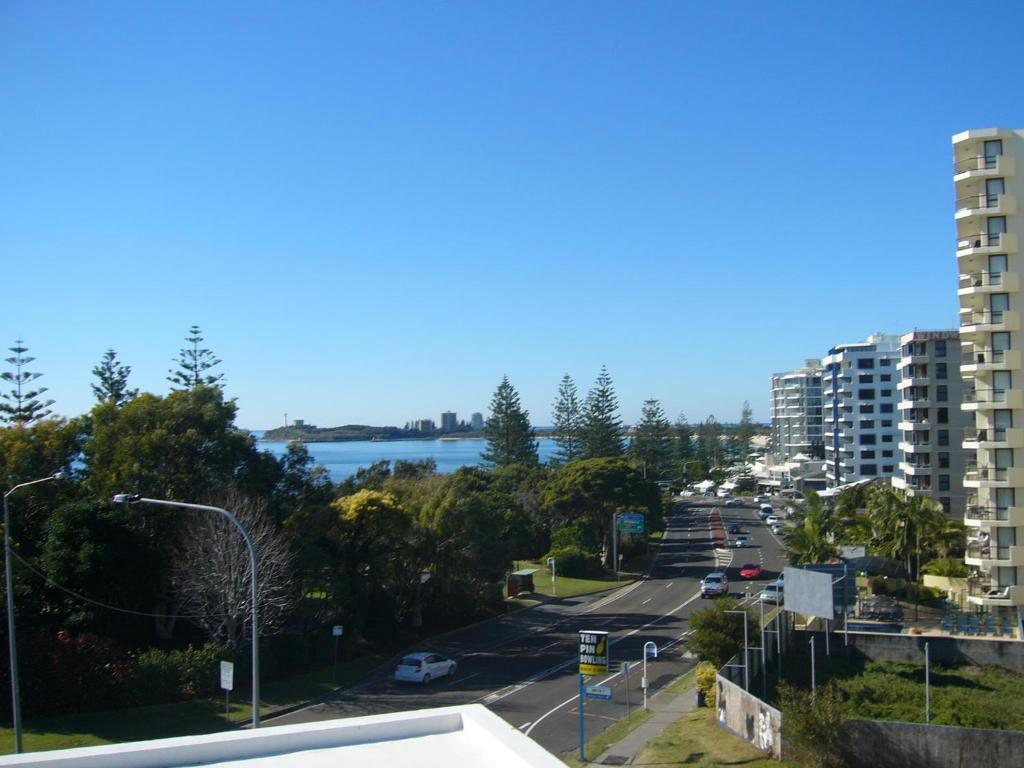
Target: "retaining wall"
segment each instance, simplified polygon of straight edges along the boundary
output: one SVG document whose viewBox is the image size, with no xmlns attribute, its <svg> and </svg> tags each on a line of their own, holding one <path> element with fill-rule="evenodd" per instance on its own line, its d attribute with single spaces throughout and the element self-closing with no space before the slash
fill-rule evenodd
<svg viewBox="0 0 1024 768">
<path fill-rule="evenodd" d="M 930 768 L 1018 768 L 1024 764 L 1024 732 L 966 728 L 873 720 L 853 720 L 848 723 L 851 744 L 850 761 L 853 768 L 905 768 L 909 766 L 926 766 Z"/>
<path fill-rule="evenodd" d="M 781 729 L 781 712 L 765 703 L 751 694 L 744 691 L 742 687 L 720 675 L 717 677 L 716 700 L 716 718 L 719 725 L 740 737 L 757 748 L 769 752 L 775 759 L 781 759 L 782 752 Z"/>
</svg>

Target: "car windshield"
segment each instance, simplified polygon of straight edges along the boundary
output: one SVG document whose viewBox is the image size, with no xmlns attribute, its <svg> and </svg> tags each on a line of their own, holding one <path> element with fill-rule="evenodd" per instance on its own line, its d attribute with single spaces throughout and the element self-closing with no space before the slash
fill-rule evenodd
<svg viewBox="0 0 1024 768">
<path fill-rule="evenodd" d="M 406 657 L 400 660 L 400 666 L 409 666 L 418 667 L 422 661 L 419 658 L 413 657 Z"/>
<path fill-rule="evenodd" d="M 705 579 L 705 583 L 716 583 L 721 581 L 722 577 L 718 575 L 708 575 Z"/>
<path fill-rule="evenodd" d="M 742 570 L 750 570 L 755 568 L 756 567 L 754 564 L 748 563 L 749 564 L 745 564 L 742 566 Z"/>
</svg>

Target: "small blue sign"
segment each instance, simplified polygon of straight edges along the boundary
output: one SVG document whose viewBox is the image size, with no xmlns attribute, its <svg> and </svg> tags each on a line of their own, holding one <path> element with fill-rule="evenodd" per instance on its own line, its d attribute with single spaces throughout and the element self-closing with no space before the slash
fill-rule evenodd
<svg viewBox="0 0 1024 768">
<path fill-rule="evenodd" d="M 639 513 L 618 513 L 618 528 L 621 533 L 644 533 L 644 515 Z"/>
<path fill-rule="evenodd" d="M 587 685 L 585 691 L 587 698 L 595 699 L 608 700 L 612 699 L 612 688 L 608 686 L 598 685 Z"/>
</svg>

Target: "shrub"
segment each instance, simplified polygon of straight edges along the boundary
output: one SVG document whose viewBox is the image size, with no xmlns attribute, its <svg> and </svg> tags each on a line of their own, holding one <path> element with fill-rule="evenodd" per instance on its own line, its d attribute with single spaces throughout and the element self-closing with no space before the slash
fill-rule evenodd
<svg viewBox="0 0 1024 768">
<path fill-rule="evenodd" d="M 235 652 L 226 646 L 216 643 L 209 643 L 199 648 L 191 646 L 181 650 L 167 651 L 152 649 L 140 655 L 137 666 L 137 690 L 136 697 L 140 703 L 156 703 L 177 700 L 190 697 L 214 695 L 219 692 L 219 661 L 235 661 Z"/>
<path fill-rule="evenodd" d="M 847 752 L 847 741 L 846 718 L 842 693 L 834 681 L 817 688 L 816 693 L 784 683 L 779 684 L 777 705 L 782 713 L 782 736 L 786 758 L 816 768 L 838 768 L 844 765 Z"/>
<path fill-rule="evenodd" d="M 600 561 L 597 555 L 577 546 L 569 546 L 552 550 L 544 558 L 555 558 L 557 574 L 561 576 L 583 578 L 600 573 L 601 569 Z"/>
<path fill-rule="evenodd" d="M 737 609 L 737 603 L 730 598 L 720 598 L 715 600 L 712 606 L 696 611 L 691 617 L 690 623 L 693 633 L 688 646 L 702 661 L 709 661 L 719 669 L 733 656 L 742 650 L 744 637 L 743 620 L 739 615 L 724 612 Z M 758 630 L 756 618 L 747 614 L 749 638 L 753 638 Z"/>
<path fill-rule="evenodd" d="M 696 669 L 697 687 L 704 696 L 705 706 L 714 708 L 716 699 L 718 669 L 710 662 L 705 661 L 698 664 Z"/>
</svg>

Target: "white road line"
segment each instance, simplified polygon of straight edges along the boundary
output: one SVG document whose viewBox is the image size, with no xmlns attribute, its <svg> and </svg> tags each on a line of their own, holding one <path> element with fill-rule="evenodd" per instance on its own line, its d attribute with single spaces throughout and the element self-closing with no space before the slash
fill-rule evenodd
<svg viewBox="0 0 1024 768">
<path fill-rule="evenodd" d="M 560 640 L 556 640 L 536 650 L 539 652 L 560 644 L 563 642 Z"/>
<path fill-rule="evenodd" d="M 666 585 L 665 584 L 665 589 L 667 589 L 671 587 L 674 583 L 675 582 L 671 582 Z"/>
<path fill-rule="evenodd" d="M 520 726 L 519 725 L 519 730 L 522 730 L 530 726 L 531 724 L 531 722 L 527 722 Z"/>
<path fill-rule="evenodd" d="M 463 677 L 454 679 L 447 683 L 448 686 L 463 682 L 467 680 L 477 676 L 481 674 L 481 672 L 477 672 Z"/>
<path fill-rule="evenodd" d="M 652 598 L 648 598 L 641 603 L 641 605 L 645 605 L 650 602 L 651 602 Z"/>
</svg>

